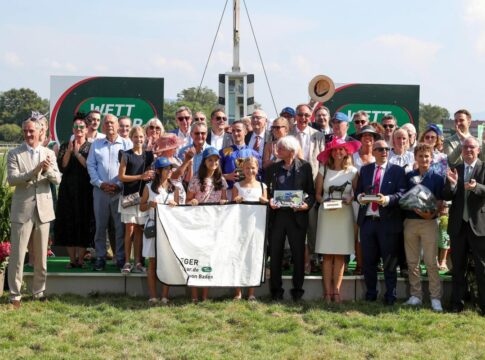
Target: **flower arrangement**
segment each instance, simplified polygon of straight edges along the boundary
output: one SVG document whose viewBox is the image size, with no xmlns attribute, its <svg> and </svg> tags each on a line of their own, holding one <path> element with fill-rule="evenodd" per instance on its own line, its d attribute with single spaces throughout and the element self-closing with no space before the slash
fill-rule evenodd
<svg viewBox="0 0 485 360">
<path fill-rule="evenodd" d="M 5 271 L 8 264 L 8 262 L 10 254 L 10 242 L 6 241 L 2 242 L 0 242 L 0 272 L 4 272 Z"/>
</svg>

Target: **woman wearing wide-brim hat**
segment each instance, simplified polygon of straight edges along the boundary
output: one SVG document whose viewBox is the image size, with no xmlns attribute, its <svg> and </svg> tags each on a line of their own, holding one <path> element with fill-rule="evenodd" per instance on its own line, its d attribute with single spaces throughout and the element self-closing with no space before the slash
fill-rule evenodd
<svg viewBox="0 0 485 360">
<path fill-rule="evenodd" d="M 316 200 L 321 203 L 330 198 L 342 200 L 342 207 L 326 211 L 322 205 L 319 209 L 315 252 L 323 255 L 322 271 L 324 290 L 324 300 L 328 302 L 332 301 L 340 303 L 340 290 L 343 278 L 345 263 L 345 256 L 354 253 L 353 211 L 351 205 L 353 198 L 352 194 L 357 182 L 357 170 L 352 164 L 352 154 L 359 150 L 361 143 L 357 141 L 347 141 L 337 138 L 327 143 L 326 148 L 317 158 L 321 164 L 316 180 Z"/>
</svg>

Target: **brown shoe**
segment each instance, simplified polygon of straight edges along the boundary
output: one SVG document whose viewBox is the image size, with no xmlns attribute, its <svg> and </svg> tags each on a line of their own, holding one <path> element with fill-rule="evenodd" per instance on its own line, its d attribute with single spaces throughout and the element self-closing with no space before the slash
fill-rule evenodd
<svg viewBox="0 0 485 360">
<path fill-rule="evenodd" d="M 21 305 L 21 301 L 19 300 L 10 300 L 11 306 L 12 304 L 13 309 L 17 310 L 20 309 Z"/>
</svg>

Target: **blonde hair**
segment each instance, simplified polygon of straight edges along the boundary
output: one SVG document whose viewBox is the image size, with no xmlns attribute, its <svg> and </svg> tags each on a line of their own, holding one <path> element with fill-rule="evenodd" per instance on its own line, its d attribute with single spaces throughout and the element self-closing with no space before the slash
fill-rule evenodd
<svg viewBox="0 0 485 360">
<path fill-rule="evenodd" d="M 250 157 L 245 158 L 242 163 L 241 167 L 242 167 L 243 169 L 246 164 L 252 165 L 256 165 L 258 168 L 259 170 L 259 164 L 258 160 L 254 157 L 252 156 L 248 156 Z"/>
<path fill-rule="evenodd" d="M 352 157 L 347 153 L 343 159 L 342 162 L 342 168 L 343 170 L 347 170 L 352 164 Z M 331 153 L 326 164 L 326 165 L 329 169 L 334 170 L 335 165 L 335 161 L 331 155 Z"/>
<path fill-rule="evenodd" d="M 139 125 L 135 125 L 137 126 L 132 127 L 129 132 L 129 138 L 131 139 L 135 134 L 136 133 L 143 133 L 141 134 L 145 135 L 145 129 L 144 129 Z"/>
<path fill-rule="evenodd" d="M 162 136 L 165 132 L 164 126 L 160 120 L 161 119 L 156 118 L 152 118 L 144 125 L 145 134 L 146 136 L 146 132 L 149 127 L 150 126 L 154 125 L 158 125 L 161 129 L 161 134 Z"/>
</svg>

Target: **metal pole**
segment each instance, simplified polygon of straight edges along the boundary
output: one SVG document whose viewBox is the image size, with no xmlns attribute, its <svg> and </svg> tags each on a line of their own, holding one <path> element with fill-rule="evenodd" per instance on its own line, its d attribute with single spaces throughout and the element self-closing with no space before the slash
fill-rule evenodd
<svg viewBox="0 0 485 360">
<path fill-rule="evenodd" d="M 239 47 L 240 37 L 239 33 L 240 23 L 240 0 L 233 0 L 233 23 L 234 21 L 233 28 L 233 63 L 232 72 L 240 72 L 239 59 Z"/>
</svg>

